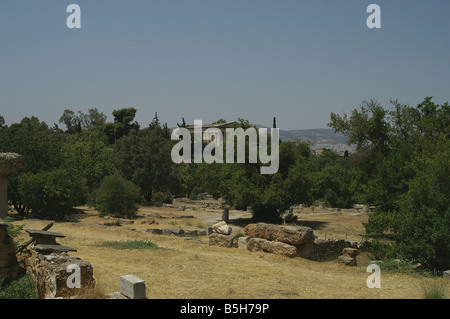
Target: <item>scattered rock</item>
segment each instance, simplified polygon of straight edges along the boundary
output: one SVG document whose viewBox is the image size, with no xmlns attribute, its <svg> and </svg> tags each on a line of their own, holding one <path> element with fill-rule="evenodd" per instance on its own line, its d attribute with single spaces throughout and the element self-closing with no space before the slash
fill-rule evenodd
<svg viewBox="0 0 450 319">
<path fill-rule="evenodd" d="M 248 242 L 250 238 L 249 236 L 240 236 L 242 237 L 238 237 L 238 248 L 245 249 L 247 249 Z"/>
<path fill-rule="evenodd" d="M 232 231 L 232 228 L 227 225 L 226 222 L 222 221 L 220 222 L 213 225 L 212 224 L 212 228 L 213 232 L 220 233 L 218 234 L 230 235 Z"/>
<path fill-rule="evenodd" d="M 207 233 L 206 229 L 193 229 L 189 230 L 184 230 L 185 235 L 200 236 L 206 236 L 207 234 Z"/>
<path fill-rule="evenodd" d="M 163 234 L 163 230 L 159 229 L 147 229 L 145 232 L 153 234 L 157 234 L 159 235 Z"/>
<path fill-rule="evenodd" d="M 342 250 L 342 255 L 338 257 L 338 263 L 341 263 L 347 266 L 355 266 L 357 265 L 356 261 L 356 257 L 359 253 L 359 250 L 354 248 L 351 248 L 347 247 Z"/>
<path fill-rule="evenodd" d="M 342 255 L 338 257 L 338 263 L 345 264 L 343 265 L 350 266 L 356 266 L 356 259 L 348 256 L 347 256 Z"/>
<path fill-rule="evenodd" d="M 164 235 L 172 235 L 179 236 L 184 235 L 184 230 L 183 230 L 180 228 L 166 228 L 168 229 L 163 229 L 162 231 Z"/>
<path fill-rule="evenodd" d="M 260 238 L 250 238 L 247 243 L 247 249 L 250 251 L 262 251 L 270 253 L 278 254 L 283 255 L 289 257 L 293 257 L 297 256 L 297 247 L 281 242 L 276 241 L 272 241 Z"/>
<path fill-rule="evenodd" d="M 352 258 L 356 258 L 357 255 L 359 255 L 359 250 L 354 248 L 344 248 L 342 252 L 342 255 L 347 256 Z"/>
<path fill-rule="evenodd" d="M 282 242 L 287 244 L 296 245 L 300 245 L 314 242 L 314 236 L 313 231 L 311 228 L 303 226 L 290 226 L 278 225 L 263 223 L 259 223 L 255 224 L 249 224 L 244 227 L 244 231 L 245 235 L 252 237 L 266 239 L 266 240 Z"/>
<path fill-rule="evenodd" d="M 412 265 L 411 269 L 414 271 L 419 273 L 423 271 L 423 265 L 420 263 L 416 263 L 418 264 Z"/>
<path fill-rule="evenodd" d="M 284 218 L 284 222 L 288 224 L 295 223 L 298 221 L 298 217 L 293 214 L 292 210 L 290 210 Z"/>
<path fill-rule="evenodd" d="M 225 247 L 236 247 L 237 249 L 237 240 L 235 236 L 233 235 L 226 235 L 218 233 L 212 233 L 209 237 L 209 245 L 213 245 Z"/>
<path fill-rule="evenodd" d="M 141 224 L 157 224 L 156 220 L 154 219 L 151 219 L 143 221 L 142 220 Z"/>
</svg>

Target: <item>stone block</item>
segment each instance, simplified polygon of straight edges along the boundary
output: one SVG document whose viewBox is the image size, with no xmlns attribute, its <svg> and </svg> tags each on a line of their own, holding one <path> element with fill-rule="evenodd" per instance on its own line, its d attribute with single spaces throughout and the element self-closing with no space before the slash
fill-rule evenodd
<svg viewBox="0 0 450 319">
<path fill-rule="evenodd" d="M 352 258 L 356 258 L 357 255 L 359 255 L 359 250 L 355 248 L 351 248 L 347 247 L 342 250 L 342 255 L 347 256 Z"/>
<path fill-rule="evenodd" d="M 343 265 L 350 266 L 356 266 L 356 259 L 348 256 L 347 256 L 342 255 L 338 257 L 338 263 L 345 264 Z"/>
<path fill-rule="evenodd" d="M 180 228 L 176 228 L 176 227 L 174 228 L 169 228 L 163 229 L 163 234 L 166 235 L 171 235 L 180 236 L 184 234 L 184 231 Z"/>
<path fill-rule="evenodd" d="M 245 249 L 247 249 L 248 242 L 250 238 L 249 236 L 243 236 L 238 238 L 238 248 Z"/>
<path fill-rule="evenodd" d="M 262 238 L 267 240 L 274 241 L 282 242 L 287 244 L 296 245 L 300 245 L 314 242 L 314 236 L 313 231 L 311 228 L 303 226 L 290 226 L 278 225 L 263 223 L 257 223 L 255 224 L 249 224 L 245 226 L 244 231 L 245 235 L 252 237 Z"/>
<path fill-rule="evenodd" d="M 212 233 L 209 237 L 209 245 L 213 245 L 225 247 L 231 247 L 236 248 L 237 246 L 237 241 L 234 235 L 226 235 L 218 233 Z"/>
<path fill-rule="evenodd" d="M 251 251 L 263 251 L 269 253 L 280 254 L 289 257 L 293 257 L 297 256 L 297 249 L 295 246 L 280 242 L 274 241 L 270 241 L 265 239 L 257 238 L 249 238 L 247 245 L 247 249 Z"/>
<path fill-rule="evenodd" d="M 120 277 L 120 293 L 130 299 L 146 299 L 146 288 L 145 281 L 133 275 L 125 275 Z"/>
</svg>

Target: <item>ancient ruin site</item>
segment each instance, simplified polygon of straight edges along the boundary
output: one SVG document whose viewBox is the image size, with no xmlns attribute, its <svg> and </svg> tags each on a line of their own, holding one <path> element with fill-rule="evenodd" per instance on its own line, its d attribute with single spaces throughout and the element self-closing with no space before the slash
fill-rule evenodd
<svg viewBox="0 0 450 319">
<path fill-rule="evenodd" d="M 40 298 L 120 298 L 121 277 L 130 275 L 143 281 L 144 298 L 168 299 L 225 298 L 260 299 L 309 298 L 421 298 L 421 291 L 416 288 L 428 280 L 435 280 L 412 273 L 383 272 L 381 278 L 382 289 L 369 289 L 366 282 L 369 275 L 365 268 L 372 262 L 367 255 L 368 242 L 364 241 L 364 229 L 362 223 L 366 222 L 369 214 L 363 208 L 343 210 L 320 207 L 296 207 L 292 213 L 298 219 L 295 223 L 276 225 L 265 223 L 251 223 L 251 212 L 224 208 L 222 202 L 213 199 L 191 200 L 182 198 L 175 200 L 173 204 L 165 204 L 142 206 L 134 218 L 100 217 L 98 212 L 88 207 L 78 207 L 76 213 L 70 216 L 70 221 L 60 222 L 31 219 L 16 222 L 24 225 L 25 230 L 21 236 L 26 246 L 17 254 L 18 262 L 32 271 L 38 277 Z M 66 283 L 69 274 L 65 267 L 72 263 L 81 265 L 81 288 L 68 289 Z M 155 243 L 153 250 L 136 246 L 117 247 L 110 243 L 134 243 Z M 48 246 L 40 245 L 47 237 L 51 241 Z"/>
</svg>

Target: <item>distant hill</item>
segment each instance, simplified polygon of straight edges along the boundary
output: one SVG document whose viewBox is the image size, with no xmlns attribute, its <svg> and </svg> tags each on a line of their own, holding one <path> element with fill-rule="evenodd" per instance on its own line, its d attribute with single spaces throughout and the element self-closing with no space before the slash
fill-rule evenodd
<svg viewBox="0 0 450 319">
<path fill-rule="evenodd" d="M 340 133 L 335 133 L 333 129 L 319 128 L 321 129 L 312 129 L 290 130 L 280 130 L 280 140 L 285 141 L 303 140 L 304 141 L 308 140 L 313 143 L 312 149 L 326 148 L 334 150 L 338 152 L 342 152 L 346 150 L 353 152 L 355 149 L 354 145 L 348 147 L 348 137 Z M 255 125 L 257 128 L 262 127 L 267 127 L 262 125 Z"/>
<path fill-rule="evenodd" d="M 304 141 L 309 140 L 312 144 L 311 148 L 314 150 L 322 148 L 327 148 L 333 150 L 337 152 L 345 152 L 347 149 L 350 153 L 355 151 L 355 145 L 349 146 L 348 143 L 348 137 L 340 133 L 335 133 L 334 129 L 320 128 L 318 129 L 310 129 L 288 130 L 280 130 L 280 140 L 285 141 L 303 140 Z M 269 129 L 271 128 L 266 126 L 257 124 L 252 124 L 257 128 L 265 128 Z"/>
</svg>

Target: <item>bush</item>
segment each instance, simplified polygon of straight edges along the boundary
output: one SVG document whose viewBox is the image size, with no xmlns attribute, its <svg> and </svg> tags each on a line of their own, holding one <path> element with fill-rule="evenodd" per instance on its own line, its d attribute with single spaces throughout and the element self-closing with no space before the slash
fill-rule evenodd
<svg viewBox="0 0 450 319">
<path fill-rule="evenodd" d="M 172 204 L 173 202 L 173 198 L 171 194 L 166 192 L 155 192 L 157 193 L 153 194 L 153 199 L 156 203 L 157 202 L 168 204 Z"/>
<path fill-rule="evenodd" d="M 66 170 L 62 169 L 57 169 L 49 172 L 43 171 L 35 174 L 31 173 L 24 173 L 19 178 L 19 192 L 22 197 L 23 203 L 31 210 L 33 215 L 39 218 L 63 219 L 66 214 L 74 206 L 80 203 L 80 200 L 83 196 L 84 187 L 80 181 L 74 178 L 70 177 Z"/>
<path fill-rule="evenodd" d="M 36 288 L 35 283 L 31 274 L 27 272 L 25 275 L 12 281 L 0 280 L 0 299 L 38 299 L 38 296 Z"/>
<path fill-rule="evenodd" d="M 90 199 L 90 205 L 96 208 L 100 213 L 102 215 L 110 214 L 123 216 L 124 215 L 132 215 L 136 213 L 138 209 L 141 197 L 139 188 L 131 182 L 124 179 L 119 174 L 114 174 L 103 179 L 98 189 L 93 192 Z"/>
<path fill-rule="evenodd" d="M 194 200 L 200 200 L 204 199 L 203 192 L 201 188 L 196 186 L 192 189 L 192 190 L 190 194 L 189 195 L 189 199 Z"/>
<path fill-rule="evenodd" d="M 446 299 L 447 290 L 448 290 L 446 283 L 442 281 L 435 280 L 431 281 L 433 282 L 424 283 L 421 285 L 421 289 L 423 294 L 424 299 Z"/>
</svg>

